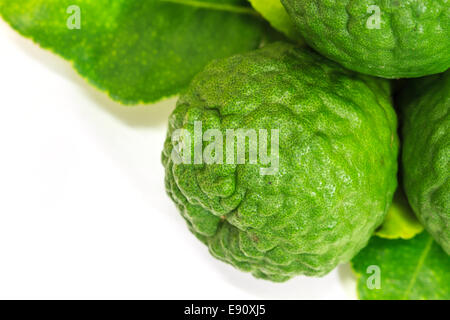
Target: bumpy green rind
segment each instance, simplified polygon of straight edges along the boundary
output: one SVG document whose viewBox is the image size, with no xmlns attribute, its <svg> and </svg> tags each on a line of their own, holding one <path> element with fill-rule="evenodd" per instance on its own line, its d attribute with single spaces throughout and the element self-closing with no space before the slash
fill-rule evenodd
<svg viewBox="0 0 450 320">
<path fill-rule="evenodd" d="M 450 2 L 446 0 L 410 0 L 406 1 L 364 0 L 281 0 L 287 11 L 299 29 L 308 44 L 324 55 L 352 70 L 371 75 L 388 78 L 401 78 L 418 77 L 442 72 L 450 68 Z M 379 28 L 371 22 L 376 21 L 379 7 Z"/>
<path fill-rule="evenodd" d="M 161 159 L 166 169 L 165 187 L 193 233 L 206 244 L 215 257 L 257 277 L 274 281 L 284 281 L 296 275 L 321 276 L 329 272 L 339 263 L 348 261 L 365 245 L 375 229 L 383 220 L 391 202 L 396 185 L 398 141 L 396 133 L 396 116 L 391 104 L 389 82 L 354 73 L 308 49 L 301 49 L 285 43 L 276 43 L 256 51 L 213 62 L 193 80 L 187 92 L 181 96 L 169 121 L 169 129 Z M 171 141 L 172 134 L 179 128 L 188 130 L 193 134 L 194 121 L 203 121 L 203 131 L 212 128 L 220 129 L 225 138 L 225 130 L 233 128 L 279 130 L 279 171 L 274 175 L 260 175 L 259 168 L 264 167 L 258 158 L 258 164 L 222 165 L 203 165 L 175 164 L 171 156 L 174 147 Z"/>
<path fill-rule="evenodd" d="M 450 258 L 426 231 L 408 240 L 399 239 L 395 240 L 382 239 L 378 237 L 373 237 L 368 244 L 352 261 L 352 267 L 358 276 L 357 289 L 359 298 L 365 300 L 450 300 Z"/>
<path fill-rule="evenodd" d="M 450 255 L 450 162 L 450 70 L 445 73 L 414 81 L 405 88 L 400 100 L 401 110 L 404 121 L 402 131 L 403 140 L 402 161 L 403 182 L 406 194 L 413 210 L 420 221 L 446 252 Z"/>
</svg>

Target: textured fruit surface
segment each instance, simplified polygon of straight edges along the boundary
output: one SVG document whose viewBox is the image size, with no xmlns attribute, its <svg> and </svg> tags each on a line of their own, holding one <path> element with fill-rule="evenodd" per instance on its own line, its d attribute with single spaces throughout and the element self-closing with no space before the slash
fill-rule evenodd
<svg viewBox="0 0 450 320">
<path fill-rule="evenodd" d="M 215 257 L 257 277 L 274 281 L 284 281 L 298 274 L 321 276 L 332 270 L 338 263 L 348 261 L 366 244 L 376 227 L 380 225 L 391 203 L 396 184 L 398 141 L 396 133 L 396 116 L 391 104 L 389 83 L 385 80 L 356 74 L 306 48 L 301 49 L 285 43 L 275 43 L 258 50 L 211 63 L 205 70 L 195 77 L 187 92 L 181 96 L 169 121 L 169 129 L 162 156 L 162 160 L 166 170 L 166 189 L 194 234 L 207 245 Z M 279 130 L 279 170 L 273 175 L 261 175 L 259 169 L 265 166 L 259 157 L 256 164 L 176 164 L 172 156 L 174 145 L 171 137 L 177 129 L 186 129 L 193 135 L 195 121 L 203 123 L 202 130 L 214 128 L 225 134 L 228 128 Z"/>
<path fill-rule="evenodd" d="M 450 68 L 450 2 L 446 0 L 395 0 L 389 1 L 379 0 L 281 0 L 308 44 L 324 55 L 352 70 L 367 74 L 388 78 L 397 78 L 418 77 L 442 72 Z"/>
<path fill-rule="evenodd" d="M 410 86 L 405 88 L 400 102 L 404 121 L 402 131 L 403 139 L 402 160 L 404 187 L 411 206 L 419 219 L 429 232 L 448 254 L 450 254 L 450 183 L 449 174 L 450 162 L 450 71 L 443 74 L 413 81 Z"/>
</svg>

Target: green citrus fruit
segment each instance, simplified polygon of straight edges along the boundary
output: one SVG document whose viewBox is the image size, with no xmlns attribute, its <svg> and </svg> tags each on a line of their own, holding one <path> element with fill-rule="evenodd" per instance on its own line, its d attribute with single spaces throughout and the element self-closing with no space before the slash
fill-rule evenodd
<svg viewBox="0 0 450 320">
<path fill-rule="evenodd" d="M 442 74 L 422 79 L 415 80 L 410 86 L 405 88 L 400 100 L 402 106 L 401 110 L 404 118 L 402 131 L 403 139 L 402 160 L 404 187 L 411 206 L 419 219 L 429 232 L 448 254 L 450 254 L 450 132 L 450 71 Z"/>
<path fill-rule="evenodd" d="M 254 276 L 275 281 L 284 281 L 296 275 L 322 276 L 340 263 L 349 261 L 367 243 L 375 228 L 381 224 L 391 202 L 396 185 L 398 141 L 396 133 L 396 116 L 391 104 L 389 83 L 385 80 L 354 73 L 308 49 L 301 49 L 285 43 L 276 43 L 252 52 L 213 62 L 193 80 L 188 90 L 181 96 L 169 121 L 169 129 L 162 156 L 162 160 L 166 170 L 166 188 L 193 233 L 208 246 L 212 255 L 242 270 L 251 272 Z M 245 161 L 237 164 L 232 161 L 201 163 L 192 163 L 197 151 L 209 154 L 213 140 L 205 132 L 216 129 L 214 141 L 227 136 L 229 130 L 251 131 L 258 134 L 258 147 L 261 141 L 268 141 L 267 154 L 275 154 L 270 163 L 258 152 L 257 161 L 251 162 L 252 143 L 250 138 L 227 149 L 227 142 L 235 142 L 234 137 L 210 153 L 223 159 L 235 160 L 238 146 L 245 147 Z M 195 140 L 196 130 L 205 136 L 203 145 L 197 144 Z M 182 140 L 173 138 L 182 135 Z"/>
<path fill-rule="evenodd" d="M 417 77 L 443 72 L 450 67 L 450 2 L 446 0 L 344 0 L 340 1 L 328 0 L 282 0 L 282 2 L 308 44 L 324 55 L 352 70 L 371 75 L 388 78 Z"/>
</svg>

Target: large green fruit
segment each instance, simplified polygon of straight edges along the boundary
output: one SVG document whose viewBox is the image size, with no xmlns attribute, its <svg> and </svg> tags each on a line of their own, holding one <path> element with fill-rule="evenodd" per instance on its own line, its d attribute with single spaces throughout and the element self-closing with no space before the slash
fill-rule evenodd
<svg viewBox="0 0 450 320">
<path fill-rule="evenodd" d="M 411 206 L 419 219 L 429 232 L 448 254 L 450 254 L 450 126 L 450 71 L 439 75 L 413 81 L 410 86 L 405 88 L 400 100 L 404 121 L 402 131 L 403 139 L 402 160 L 404 187 Z"/>
<path fill-rule="evenodd" d="M 254 276 L 275 281 L 283 281 L 300 274 L 315 276 L 324 275 L 340 263 L 348 261 L 367 243 L 375 228 L 382 222 L 391 202 L 396 183 L 398 140 L 396 133 L 396 116 L 391 104 L 389 83 L 385 80 L 357 74 L 348 70 L 308 49 L 298 49 L 288 44 L 276 43 L 259 50 L 212 63 L 194 79 L 186 93 L 181 96 L 169 121 L 169 127 L 162 158 L 166 171 L 166 188 L 193 233 L 208 246 L 214 256 L 242 270 L 252 272 Z M 224 138 L 230 129 L 254 130 L 258 135 L 259 141 L 269 141 L 269 154 L 278 148 L 278 171 L 273 160 L 269 165 L 260 154 L 256 162 L 252 164 L 250 156 L 253 144 L 248 139 L 227 150 L 225 146 L 228 140 L 212 154 L 228 153 L 222 157 L 234 159 L 237 146 L 246 146 L 246 162 L 239 164 L 198 164 L 180 163 L 180 159 L 195 159 L 195 127 L 198 132 L 205 134 L 207 129 L 217 129 Z M 208 154 L 214 139 L 197 149 Z M 180 129 L 186 130 L 180 140 L 173 138 L 180 135 Z M 273 167 L 273 172 L 264 172 L 259 169 Z M 270 133 L 265 137 L 260 130 Z"/>
<path fill-rule="evenodd" d="M 442 72 L 450 68 L 450 1 L 445 0 L 281 0 L 289 14 L 307 42 L 320 53 L 352 70 L 367 74 L 388 78 L 399 78 L 418 77 Z"/>
</svg>

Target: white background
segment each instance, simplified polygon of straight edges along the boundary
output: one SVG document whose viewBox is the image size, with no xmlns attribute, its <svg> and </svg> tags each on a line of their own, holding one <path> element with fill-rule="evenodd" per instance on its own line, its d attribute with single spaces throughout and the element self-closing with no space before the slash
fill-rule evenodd
<svg viewBox="0 0 450 320">
<path fill-rule="evenodd" d="M 23 38 L 0 20 L 0 294 L 0 298 L 79 299 L 330 299 L 355 298 L 355 281 L 348 266 L 341 266 L 324 278 L 298 277 L 280 285 L 256 279 L 212 258 L 204 245 L 191 235 L 164 190 L 164 172 L 160 159 L 168 117 L 176 102 L 174 98 L 149 106 L 123 107 L 86 83 L 71 67 L 69 63 Z"/>
</svg>

